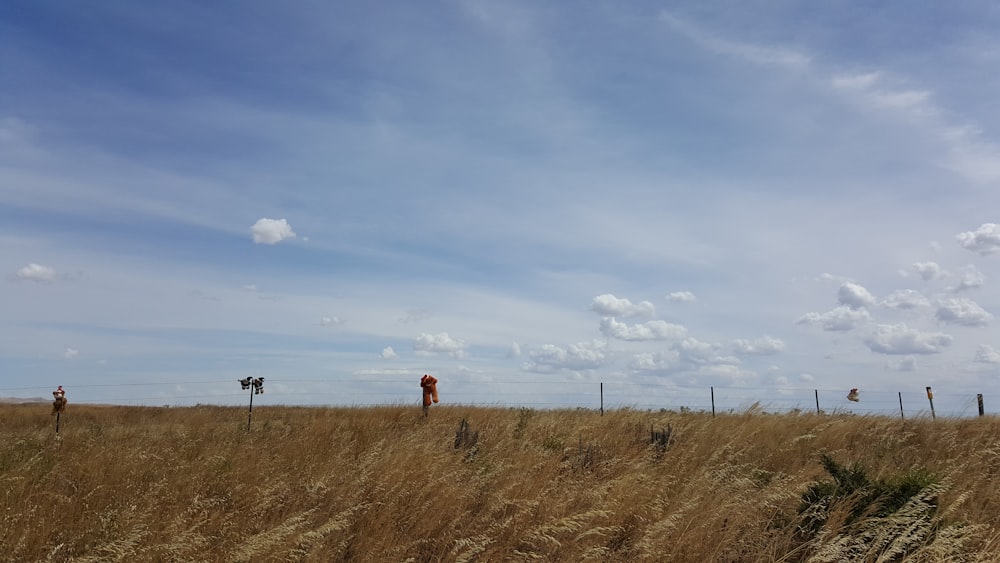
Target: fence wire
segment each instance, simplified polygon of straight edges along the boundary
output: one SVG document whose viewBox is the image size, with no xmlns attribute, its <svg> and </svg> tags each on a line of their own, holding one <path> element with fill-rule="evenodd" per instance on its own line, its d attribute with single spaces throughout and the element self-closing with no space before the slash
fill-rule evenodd
<svg viewBox="0 0 1000 563">
<path fill-rule="evenodd" d="M 524 407 L 546 409 L 564 408 L 656 410 L 727 413 L 754 411 L 780 413 L 837 413 L 916 417 L 926 416 L 971 417 L 979 415 L 979 393 L 962 390 L 935 392 L 931 401 L 922 387 L 900 391 L 861 389 L 859 402 L 848 401 L 846 390 L 823 388 L 744 386 L 711 387 L 642 381 L 524 380 L 453 379 L 443 381 L 440 387 L 443 403 L 476 406 Z M 314 379 L 266 377 L 264 394 L 256 399 L 256 405 L 319 406 L 368 406 L 417 403 L 420 398 L 420 386 L 409 378 L 344 378 Z M 235 381 L 197 379 L 160 382 L 100 382 L 65 385 L 70 403 L 146 406 L 189 406 L 198 404 L 239 405 L 247 401 L 247 391 L 240 388 Z M 6 402 L 47 401 L 55 385 L 0 388 L 0 397 Z M 1000 414 L 984 394 L 984 414 Z"/>
</svg>

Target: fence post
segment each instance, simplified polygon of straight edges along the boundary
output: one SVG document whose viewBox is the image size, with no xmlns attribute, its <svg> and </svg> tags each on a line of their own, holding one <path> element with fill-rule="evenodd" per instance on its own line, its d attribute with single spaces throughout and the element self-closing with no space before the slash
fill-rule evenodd
<svg viewBox="0 0 1000 563">
<path fill-rule="evenodd" d="M 927 386 L 926 389 L 927 396 L 930 406 L 932 417 L 932 419 L 936 419 L 936 415 L 933 402 L 933 394 L 931 386 Z"/>
<path fill-rule="evenodd" d="M 816 410 L 818 415 L 821 414 L 820 406 L 818 396 L 818 389 L 814 389 L 816 406 Z"/>
<path fill-rule="evenodd" d="M 603 382 L 600 382 L 600 411 L 602 417 L 604 413 L 603 392 Z"/>
<path fill-rule="evenodd" d="M 980 392 L 977 396 L 978 409 L 978 413 L 980 417 L 984 416 L 984 405 L 983 394 L 981 393 Z"/>
<path fill-rule="evenodd" d="M 711 396 L 712 416 L 714 419 L 716 415 L 715 401 L 714 396 L 714 386 L 710 387 Z"/>
<path fill-rule="evenodd" d="M 903 404 L 901 394 L 901 392 L 898 392 L 899 401 L 901 418 L 905 422 L 905 418 L 903 408 Z"/>
</svg>

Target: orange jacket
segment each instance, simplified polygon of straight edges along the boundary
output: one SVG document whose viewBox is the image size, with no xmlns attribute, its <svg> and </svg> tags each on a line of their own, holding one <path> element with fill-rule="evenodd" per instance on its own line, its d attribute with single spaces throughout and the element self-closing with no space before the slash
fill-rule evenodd
<svg viewBox="0 0 1000 563">
<path fill-rule="evenodd" d="M 430 375 L 425 374 L 420 381 L 420 385 L 423 391 L 423 405 L 428 406 L 432 403 L 438 403 L 438 393 L 436 385 L 438 381 L 437 379 Z"/>
</svg>

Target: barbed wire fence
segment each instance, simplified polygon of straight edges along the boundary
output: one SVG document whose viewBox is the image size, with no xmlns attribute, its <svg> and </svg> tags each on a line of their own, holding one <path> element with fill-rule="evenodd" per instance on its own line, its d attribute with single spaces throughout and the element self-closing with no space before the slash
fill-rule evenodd
<svg viewBox="0 0 1000 563">
<path fill-rule="evenodd" d="M 658 411 L 703 412 L 719 415 L 745 412 L 847 414 L 894 416 L 910 418 L 939 416 L 961 418 L 1000 414 L 1000 410 L 991 407 L 987 394 L 963 390 L 935 390 L 932 398 L 920 384 L 900 391 L 880 389 L 861 390 L 859 400 L 854 402 L 847 399 L 847 390 L 815 387 L 681 385 L 671 382 L 552 380 L 502 380 L 443 379 L 442 404 L 494 407 L 553 409 L 592 409 L 602 413 L 606 410 L 627 409 Z M 323 378 L 311 379 L 268 377 L 269 389 L 265 406 L 350 406 L 354 407 L 419 404 L 421 391 L 413 378 Z M 242 391 L 233 388 L 232 381 L 208 380 L 179 380 L 166 382 L 89 383 L 71 384 L 76 404 L 100 404 L 134 406 L 184 406 L 205 405 L 238 406 L 247 398 Z M 47 386 L 0 388 L 0 395 L 7 402 L 22 400 L 43 400 Z"/>
</svg>

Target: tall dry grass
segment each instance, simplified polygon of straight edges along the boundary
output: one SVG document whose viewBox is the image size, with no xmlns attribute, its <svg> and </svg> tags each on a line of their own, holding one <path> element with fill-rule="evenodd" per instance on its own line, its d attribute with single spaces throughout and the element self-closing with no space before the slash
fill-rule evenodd
<svg viewBox="0 0 1000 563">
<path fill-rule="evenodd" d="M 418 407 L 315 408 L 257 407 L 249 434 L 245 409 L 220 407 L 166 408 L 69 406 L 58 437 L 45 406 L 0 406 L 0 561 L 730 561 L 1000 561 L 1000 496 L 994 482 L 1000 469 L 1000 423 L 997 419 L 900 421 L 881 417 L 770 415 L 754 410 L 736 415 L 657 413 L 624 410 L 609 412 L 435 406 L 426 420 Z M 873 478 L 890 477 L 919 467 L 940 478 L 892 515 L 849 521 L 849 499 L 829 505 L 821 530 L 808 532 L 798 511 L 806 487 L 830 477 L 818 461 L 823 452 L 845 463 L 861 463 Z M 669 427 L 672 432 L 667 448 L 650 443 L 650 431 Z M 479 438 L 456 445 L 456 433 L 463 418 Z"/>
</svg>

